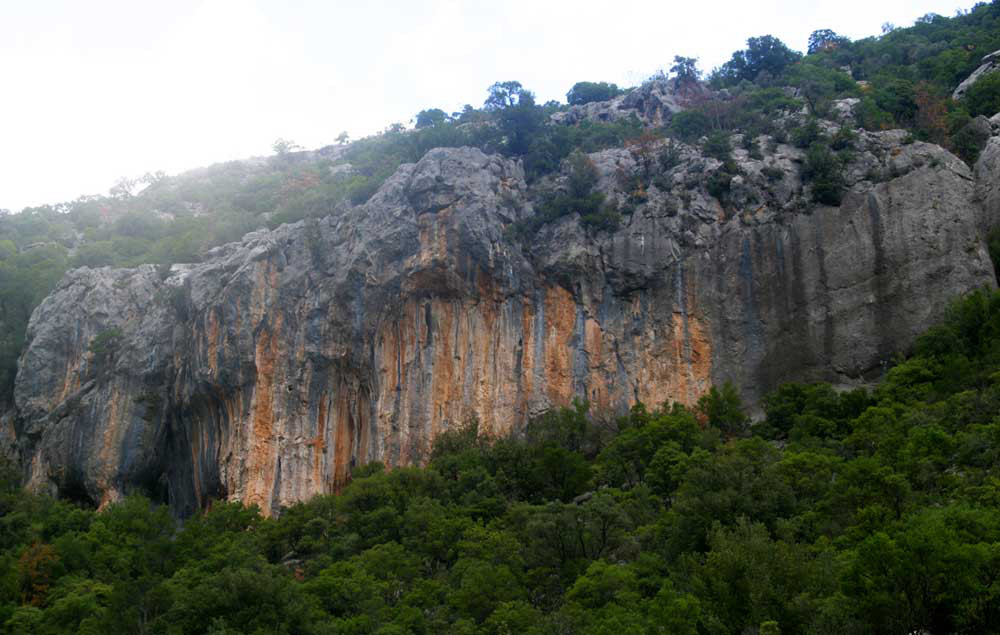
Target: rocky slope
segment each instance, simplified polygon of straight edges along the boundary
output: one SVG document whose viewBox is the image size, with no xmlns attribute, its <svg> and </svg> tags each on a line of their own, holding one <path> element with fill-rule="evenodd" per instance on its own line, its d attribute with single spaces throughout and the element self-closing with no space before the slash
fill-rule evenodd
<svg viewBox="0 0 1000 635">
<path fill-rule="evenodd" d="M 639 401 L 693 403 L 712 384 L 732 379 L 751 401 L 782 380 L 828 380 L 846 385 L 870 380 L 959 294 L 996 281 L 982 236 L 1000 212 L 996 185 L 1000 172 L 1000 140 L 994 136 L 974 171 L 937 145 L 907 142 L 904 132 L 860 133 L 846 177 L 849 189 L 840 207 L 813 206 L 801 178 L 802 151 L 762 137 L 759 158 L 735 151 L 742 174 L 729 182 L 724 204 L 706 190 L 706 179 L 720 164 L 683 145 L 669 167 L 651 159 L 663 151 L 661 140 L 593 154 L 601 191 L 628 213 L 615 232 L 586 230 L 573 215 L 545 226 L 528 240 L 513 239 L 509 228 L 537 211 L 519 162 L 467 148 L 433 150 L 417 163 L 405 165 L 365 204 L 328 217 L 249 234 L 241 241 L 214 250 L 201 265 L 73 270 L 33 314 L 16 386 L 15 442 L 31 486 L 103 504 L 138 489 L 168 500 L 179 515 L 189 514 L 215 496 L 256 503 L 266 512 L 342 485 L 355 465 L 378 459 L 395 466 L 421 460 L 436 432 L 477 418 L 483 431 L 502 433 L 551 406 L 586 397 L 597 412 L 618 412 Z M 543 187 L 562 188 L 566 176 L 551 179 Z"/>
</svg>

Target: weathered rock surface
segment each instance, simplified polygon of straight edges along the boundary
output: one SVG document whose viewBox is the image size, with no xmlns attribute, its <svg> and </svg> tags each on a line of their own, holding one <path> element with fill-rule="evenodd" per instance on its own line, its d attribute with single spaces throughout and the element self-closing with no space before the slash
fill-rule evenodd
<svg viewBox="0 0 1000 635">
<path fill-rule="evenodd" d="M 610 100 L 572 106 L 564 111 L 553 114 L 551 118 L 554 124 L 573 125 L 586 121 L 610 123 L 634 117 L 644 124 L 654 126 L 663 126 L 669 123 L 673 114 L 683 109 L 683 98 L 679 92 L 675 80 L 662 79 L 647 82 L 625 94 Z M 695 85 L 691 90 L 700 92 L 704 88 Z"/>
<path fill-rule="evenodd" d="M 983 57 L 981 66 L 976 69 L 972 74 L 957 86 L 953 93 L 952 98 L 958 100 L 963 98 L 971 86 L 987 75 L 995 72 L 1000 71 L 1000 50 L 991 53 Z"/>
<path fill-rule="evenodd" d="M 618 412 L 634 403 L 693 402 L 713 383 L 733 380 L 751 400 L 784 379 L 863 382 L 938 317 L 952 297 L 995 281 L 982 236 L 986 216 L 996 214 L 997 140 L 993 138 L 974 175 L 961 161 L 934 145 L 904 142 L 902 132 L 862 134 L 848 176 L 850 190 L 839 208 L 807 205 L 800 172 L 801 151 L 761 137 L 757 160 L 741 148 L 734 155 L 744 174 L 733 179 L 724 205 L 705 190 L 705 181 L 720 164 L 683 145 L 664 169 L 658 144 L 592 154 L 604 193 L 626 212 L 618 231 L 592 233 L 570 216 L 545 227 L 525 245 L 509 238 L 508 226 L 535 213 L 519 163 L 469 148 L 432 150 L 415 165 L 404 165 L 367 204 L 329 217 L 259 232 L 214 250 L 203 264 L 176 266 L 163 278 L 152 265 L 131 270 L 83 269 L 72 271 L 33 314 L 16 386 L 17 444 L 31 486 L 104 503 L 138 489 L 166 498 L 182 516 L 218 496 L 259 504 L 265 512 L 341 486 L 354 465 L 377 459 L 396 466 L 421 460 L 436 432 L 476 417 L 485 431 L 505 432 L 546 408 L 583 396 L 599 411 Z"/>
</svg>

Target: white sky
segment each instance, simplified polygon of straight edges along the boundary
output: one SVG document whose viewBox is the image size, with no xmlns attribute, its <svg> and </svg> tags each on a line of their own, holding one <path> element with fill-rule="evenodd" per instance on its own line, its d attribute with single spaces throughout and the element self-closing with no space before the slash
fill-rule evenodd
<svg viewBox="0 0 1000 635">
<path fill-rule="evenodd" d="M 613 2 L 526 0 L 456 1 L 166 0 L 0 0 L 0 208 L 15 209 L 105 192 L 119 178 L 162 169 L 169 174 L 220 161 L 269 153 L 272 142 L 280 136 L 310 148 L 330 144 L 343 129 L 356 138 L 410 119 L 421 109 L 437 106 L 451 113 L 467 102 L 480 107 L 492 82 L 516 79 L 535 92 L 540 102 L 563 98 L 574 82 L 585 80 L 634 85 L 658 69 L 668 67 L 674 55 L 698 56 L 705 71 L 722 63 L 751 36 L 773 34 L 795 49 L 804 51 L 808 34 L 825 27 L 855 39 L 879 33 L 883 21 L 906 26 L 928 11 L 950 16 L 974 0 L 700 1 L 685 2 L 620 0 Z"/>
</svg>

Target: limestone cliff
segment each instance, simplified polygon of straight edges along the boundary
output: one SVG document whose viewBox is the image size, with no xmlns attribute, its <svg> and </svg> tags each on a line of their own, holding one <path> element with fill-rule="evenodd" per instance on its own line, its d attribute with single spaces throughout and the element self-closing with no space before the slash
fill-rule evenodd
<svg viewBox="0 0 1000 635">
<path fill-rule="evenodd" d="M 615 232 L 586 230 L 573 215 L 547 225 L 527 240 L 511 238 L 510 226 L 534 215 L 536 204 L 518 162 L 467 148 L 432 150 L 417 163 L 402 166 L 367 203 L 327 217 L 249 234 L 242 241 L 217 248 L 200 264 L 125 270 L 83 268 L 71 272 L 33 314 L 15 390 L 17 446 L 31 486 L 104 503 L 139 489 L 167 499 L 182 516 L 218 496 L 259 504 L 265 512 L 341 486 L 355 465 L 377 459 L 394 466 L 420 460 L 437 432 L 476 417 L 484 431 L 504 432 L 549 407 L 586 397 L 598 412 L 619 412 L 637 401 L 693 403 L 712 383 L 733 380 L 751 401 L 783 379 L 858 382 L 877 376 L 893 353 L 907 348 L 956 295 L 996 281 L 981 233 L 996 209 L 997 139 L 992 141 L 975 172 L 938 146 L 906 142 L 903 132 L 861 133 L 847 177 L 849 190 L 839 208 L 810 205 L 800 175 L 801 150 L 761 138 L 761 159 L 736 151 L 742 174 L 729 182 L 724 204 L 706 190 L 705 179 L 719 164 L 684 145 L 670 167 L 648 160 L 664 141 L 593 154 L 601 191 L 628 212 Z M 559 189 L 565 177 L 554 177 L 537 187 Z"/>
</svg>

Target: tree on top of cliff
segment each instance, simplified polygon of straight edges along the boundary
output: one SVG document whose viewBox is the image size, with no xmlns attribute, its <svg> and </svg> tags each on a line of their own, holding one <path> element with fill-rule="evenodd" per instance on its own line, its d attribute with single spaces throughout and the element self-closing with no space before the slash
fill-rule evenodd
<svg viewBox="0 0 1000 635">
<path fill-rule="evenodd" d="M 444 111 L 438 108 L 421 110 L 415 117 L 415 128 L 420 129 L 440 124 L 448 121 L 449 117 Z"/>
<path fill-rule="evenodd" d="M 616 84 L 604 82 L 577 82 L 566 95 L 568 105 L 580 105 L 592 102 L 605 101 L 609 100 L 622 93 Z"/>
<path fill-rule="evenodd" d="M 279 138 L 272 143 L 272 149 L 276 155 L 283 156 L 297 150 L 302 150 L 301 146 L 290 140 Z"/>
<path fill-rule="evenodd" d="M 517 81 L 504 81 L 494 83 L 488 90 L 488 96 L 484 103 L 484 109 L 488 111 L 495 111 L 515 107 L 521 103 L 526 96 L 534 105 L 534 94 L 522 87 L 521 83 Z"/>
<path fill-rule="evenodd" d="M 544 113 L 542 108 L 536 105 L 533 93 L 525 88 L 518 81 L 508 81 L 494 83 L 489 90 L 489 94 L 484 104 L 484 109 L 493 115 L 502 135 L 502 148 L 506 154 L 517 156 L 526 155 L 531 149 L 536 133 L 543 127 Z"/>
<path fill-rule="evenodd" d="M 670 68 L 670 72 L 674 74 L 679 85 L 685 86 L 693 84 L 700 80 L 702 74 L 697 66 L 698 58 L 692 57 L 674 56 L 674 63 Z"/>
<path fill-rule="evenodd" d="M 788 66 L 801 59 L 802 54 L 788 48 L 780 39 L 770 35 L 759 36 L 747 39 L 747 48 L 734 52 L 730 60 L 714 71 L 712 75 L 713 83 L 722 86 L 733 86 L 744 80 L 755 81 L 763 72 L 773 77 L 779 77 Z"/>
<path fill-rule="evenodd" d="M 830 50 L 849 42 L 848 38 L 839 35 L 831 29 L 820 29 L 812 32 L 809 37 L 808 41 L 807 50 L 808 54 L 816 53 L 821 51 Z"/>
</svg>

